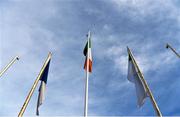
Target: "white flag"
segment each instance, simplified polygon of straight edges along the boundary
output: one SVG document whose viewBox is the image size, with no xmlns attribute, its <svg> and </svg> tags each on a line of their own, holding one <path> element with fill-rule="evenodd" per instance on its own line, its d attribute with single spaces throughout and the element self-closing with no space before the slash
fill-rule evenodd
<svg viewBox="0 0 180 117">
<path fill-rule="evenodd" d="M 144 103 L 146 97 L 148 97 L 148 94 L 146 89 L 142 81 L 141 80 L 140 76 L 137 74 L 139 74 L 137 69 L 132 60 L 131 56 L 129 54 L 128 67 L 128 80 L 133 83 L 134 83 L 136 88 L 137 98 L 138 99 L 137 102 L 139 107 L 141 107 Z"/>
<path fill-rule="evenodd" d="M 39 115 L 39 106 L 42 105 L 43 102 L 45 98 L 45 93 L 46 85 L 42 80 L 41 83 L 39 90 L 39 94 L 38 98 L 37 107 L 36 115 Z"/>
</svg>

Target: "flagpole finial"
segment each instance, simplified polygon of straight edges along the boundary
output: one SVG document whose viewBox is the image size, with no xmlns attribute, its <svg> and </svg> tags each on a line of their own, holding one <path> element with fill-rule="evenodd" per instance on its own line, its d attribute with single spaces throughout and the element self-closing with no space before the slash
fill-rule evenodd
<svg viewBox="0 0 180 117">
<path fill-rule="evenodd" d="M 49 52 L 48 55 L 51 56 L 52 56 L 52 52 Z"/>
<path fill-rule="evenodd" d="M 89 39 L 91 38 L 91 31 L 89 29 L 87 36 L 86 34 L 88 40 Z"/>
<path fill-rule="evenodd" d="M 127 45 L 127 51 L 130 52 L 130 49 Z"/>
<path fill-rule="evenodd" d="M 18 56 L 16 56 L 16 60 L 19 60 L 21 58 Z"/>
<path fill-rule="evenodd" d="M 88 34 L 89 38 L 91 35 L 91 31 L 89 29 Z"/>
<path fill-rule="evenodd" d="M 169 44 L 167 42 L 166 46 L 167 50 L 169 48 Z"/>
</svg>

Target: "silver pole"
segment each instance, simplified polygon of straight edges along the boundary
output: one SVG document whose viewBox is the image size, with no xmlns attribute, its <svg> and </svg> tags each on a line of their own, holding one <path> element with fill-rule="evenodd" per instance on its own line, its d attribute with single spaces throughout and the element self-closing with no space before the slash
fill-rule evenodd
<svg viewBox="0 0 180 117">
<path fill-rule="evenodd" d="M 20 59 L 19 58 L 17 55 L 16 57 L 14 57 L 6 67 L 1 71 L 0 72 L 0 78 L 15 62 L 15 61 Z"/>
<path fill-rule="evenodd" d="M 87 64 L 86 71 L 87 69 L 86 73 L 86 77 L 85 90 L 85 104 L 84 113 L 84 117 L 87 117 L 88 113 L 88 88 L 89 74 L 89 59 L 88 61 L 89 57 L 89 43 L 90 39 L 89 41 L 90 36 L 90 32 L 89 30 L 88 37 L 88 43 L 87 56 L 86 60 Z"/>
</svg>

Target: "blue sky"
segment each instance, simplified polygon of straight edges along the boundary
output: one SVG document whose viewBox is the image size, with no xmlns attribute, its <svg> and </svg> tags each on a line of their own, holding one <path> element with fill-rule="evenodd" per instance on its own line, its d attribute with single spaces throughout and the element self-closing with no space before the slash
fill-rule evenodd
<svg viewBox="0 0 180 117">
<path fill-rule="evenodd" d="M 85 72 L 83 69 L 84 60 L 83 51 L 86 41 L 86 35 L 89 29 L 92 31 L 93 72 L 90 76 L 89 83 L 89 115 L 94 116 L 122 116 L 145 115 L 155 115 L 149 98 L 147 98 L 145 103 L 142 108 L 138 108 L 134 85 L 127 80 L 127 72 L 128 60 L 126 46 L 130 47 L 145 77 L 163 115 L 180 115 L 178 99 L 180 99 L 180 71 L 179 73 L 180 64 L 179 59 L 170 51 L 165 48 L 165 43 L 169 43 L 180 52 L 180 38 L 180 3 L 176 0 L 98 0 L 24 0 L 0 0 L 0 68 L 2 69 L 16 54 L 22 58 L 8 70 L 0 80 L 0 116 L 17 116 L 32 85 L 38 74 L 49 51 L 53 52 L 52 62 L 51 62 L 47 86 L 46 99 L 40 109 L 40 115 L 45 116 L 75 116 L 82 116 L 84 105 L 84 94 Z M 37 88 L 26 110 L 25 115 L 31 116 L 35 115 L 38 92 Z"/>
</svg>

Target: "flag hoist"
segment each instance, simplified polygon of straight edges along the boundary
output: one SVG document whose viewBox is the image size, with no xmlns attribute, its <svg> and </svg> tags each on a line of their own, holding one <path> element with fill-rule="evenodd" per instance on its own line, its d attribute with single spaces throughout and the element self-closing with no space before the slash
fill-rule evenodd
<svg viewBox="0 0 180 117">
<path fill-rule="evenodd" d="M 88 39 L 83 52 L 85 57 L 86 57 L 84 65 L 84 68 L 86 72 L 86 76 L 85 89 L 85 102 L 84 105 L 85 103 L 84 108 L 84 117 L 87 117 L 88 111 L 88 88 L 89 74 L 90 73 L 92 72 L 92 60 L 91 45 L 91 32 L 89 31 L 87 36 L 87 40 Z"/>
<path fill-rule="evenodd" d="M 150 90 L 148 85 L 144 78 L 144 77 L 139 68 L 136 62 L 130 49 L 127 46 L 128 55 L 129 59 L 128 60 L 128 80 L 131 82 L 135 84 L 136 89 L 138 106 L 141 107 L 144 103 L 146 97 L 149 97 L 153 105 L 155 111 L 157 115 L 157 116 L 162 117 L 162 115 L 158 106 L 151 92 L 151 90 Z"/>
<path fill-rule="evenodd" d="M 0 70 L 0 77 L 13 65 L 18 59 L 19 61 L 19 57 L 17 56 L 13 58 L 7 66 L 5 66 L 4 70 L 3 68 L 1 72 Z"/>
<path fill-rule="evenodd" d="M 176 54 L 178 58 L 180 58 L 180 54 L 178 54 L 174 48 L 172 48 L 167 42 L 166 46 L 167 50 L 169 48 Z"/>
<path fill-rule="evenodd" d="M 39 89 L 39 94 L 38 98 L 37 107 L 36 115 L 39 115 L 39 107 L 42 103 L 44 99 L 45 95 L 43 94 L 45 94 L 45 90 L 47 81 L 48 74 L 50 62 L 52 56 L 53 55 L 49 52 L 48 56 L 44 63 L 43 67 L 41 69 L 39 74 L 38 75 L 38 76 L 35 81 L 25 101 L 18 115 L 18 117 L 22 117 L 30 100 L 34 91 L 37 86 L 39 81 L 41 81 L 41 83 Z"/>
</svg>

